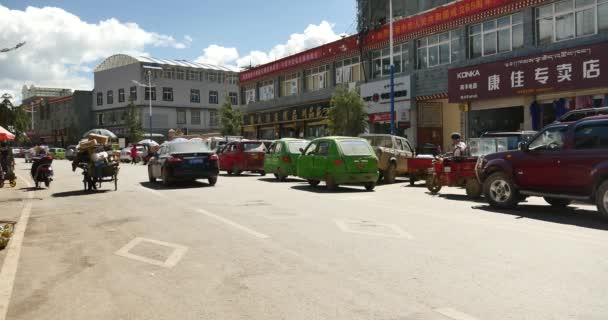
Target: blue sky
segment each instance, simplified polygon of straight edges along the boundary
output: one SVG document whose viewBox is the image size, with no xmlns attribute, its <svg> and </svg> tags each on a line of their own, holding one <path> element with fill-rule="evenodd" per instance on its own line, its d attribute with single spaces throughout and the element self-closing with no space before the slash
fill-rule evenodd
<svg viewBox="0 0 608 320">
<path fill-rule="evenodd" d="M 269 51 L 276 44 L 284 43 L 292 33 L 301 33 L 310 24 L 319 24 L 322 20 L 334 24 L 334 31 L 338 34 L 346 32 L 353 33 L 355 28 L 356 5 L 354 0 L 266 0 L 262 2 L 242 0 L 208 1 L 195 0 L 153 1 L 135 1 L 113 0 L 98 1 L 80 0 L 29 1 L 17 0 L 1 1 L 7 8 L 22 10 L 29 6 L 42 7 L 49 6 L 58 7 L 77 16 L 89 23 L 95 23 L 113 17 L 122 22 L 134 22 L 147 31 L 160 33 L 180 39 L 185 35 L 190 35 L 193 39 L 191 46 L 180 51 L 173 48 L 151 47 L 146 49 L 152 56 L 193 60 L 200 55 L 203 49 L 212 44 L 228 47 L 236 47 L 241 55 L 253 50 Z"/>
</svg>

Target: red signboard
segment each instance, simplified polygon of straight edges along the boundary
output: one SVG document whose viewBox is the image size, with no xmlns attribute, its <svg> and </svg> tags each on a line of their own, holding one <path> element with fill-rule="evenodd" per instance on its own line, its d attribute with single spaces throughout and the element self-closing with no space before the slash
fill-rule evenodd
<svg viewBox="0 0 608 320">
<path fill-rule="evenodd" d="M 369 114 L 369 122 L 372 123 L 379 123 L 390 122 L 391 119 L 390 112 L 385 112 L 381 113 Z M 395 120 L 396 118 L 396 113 L 395 115 Z"/>
<path fill-rule="evenodd" d="M 608 86 L 608 43 L 584 46 L 492 63 L 448 70 L 449 87 L 448 94 L 450 102 L 462 102 L 522 95 L 532 95 L 555 92 Z"/>
</svg>

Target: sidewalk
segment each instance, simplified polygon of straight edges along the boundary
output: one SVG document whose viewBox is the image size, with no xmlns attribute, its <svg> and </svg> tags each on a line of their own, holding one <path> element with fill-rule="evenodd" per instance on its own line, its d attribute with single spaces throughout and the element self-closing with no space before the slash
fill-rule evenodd
<svg viewBox="0 0 608 320">
<path fill-rule="evenodd" d="M 23 173 L 19 172 L 19 176 L 17 180 L 17 186 L 14 188 L 10 188 L 7 183 L 4 187 L 0 189 L 0 224 L 4 224 L 6 222 L 17 222 L 25 205 L 26 201 L 32 201 L 28 198 L 29 190 L 29 185 L 22 178 L 27 178 Z M 1 267 L 6 253 L 6 249 L 0 251 L 0 265 Z"/>
</svg>

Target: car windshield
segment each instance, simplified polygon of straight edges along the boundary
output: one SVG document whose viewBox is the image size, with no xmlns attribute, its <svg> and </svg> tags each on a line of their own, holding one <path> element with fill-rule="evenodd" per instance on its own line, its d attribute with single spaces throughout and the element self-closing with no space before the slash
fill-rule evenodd
<svg viewBox="0 0 608 320">
<path fill-rule="evenodd" d="M 373 154 L 369 147 L 368 143 L 364 141 L 360 140 L 340 140 L 339 143 L 343 153 L 348 156 L 363 155 L 369 155 Z"/>
<path fill-rule="evenodd" d="M 363 136 L 362 138 L 366 139 L 370 144 L 371 145 L 375 147 L 380 147 L 391 148 L 393 147 L 392 138 L 393 137 L 387 136 Z"/>
<path fill-rule="evenodd" d="M 289 152 L 292 153 L 300 153 L 300 148 L 305 148 L 308 143 L 308 141 L 294 141 L 288 143 Z"/>
<path fill-rule="evenodd" d="M 243 146 L 243 150 L 246 152 L 265 152 L 266 148 L 263 142 L 247 142 L 242 144 Z"/>
<path fill-rule="evenodd" d="M 551 127 L 540 133 L 529 145 L 529 150 L 538 150 L 561 149 L 564 144 L 565 133 L 568 127 L 562 126 L 556 127 Z"/>
<path fill-rule="evenodd" d="M 201 153 L 210 152 L 209 148 L 204 144 L 188 142 L 185 142 L 181 143 L 174 143 L 169 145 L 169 152 L 172 153 Z"/>
</svg>

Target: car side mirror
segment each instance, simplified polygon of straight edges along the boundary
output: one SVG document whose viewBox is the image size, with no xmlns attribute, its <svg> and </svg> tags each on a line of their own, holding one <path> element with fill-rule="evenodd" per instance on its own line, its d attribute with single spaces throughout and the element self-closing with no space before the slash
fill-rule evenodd
<svg viewBox="0 0 608 320">
<path fill-rule="evenodd" d="M 303 148 L 299 148 L 300 153 L 303 155 L 304 155 L 304 149 Z"/>
<path fill-rule="evenodd" d="M 529 151 L 528 146 L 525 142 L 520 142 L 519 145 L 519 150 L 524 151 L 522 152 L 526 152 Z"/>
</svg>

